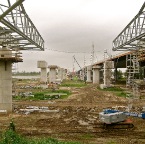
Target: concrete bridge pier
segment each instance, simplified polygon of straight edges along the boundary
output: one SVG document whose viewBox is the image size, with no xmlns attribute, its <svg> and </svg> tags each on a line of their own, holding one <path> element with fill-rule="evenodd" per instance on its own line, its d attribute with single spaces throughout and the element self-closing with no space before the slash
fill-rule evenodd
<svg viewBox="0 0 145 144">
<path fill-rule="evenodd" d="M 12 63 L 15 62 L 22 62 L 22 58 L 19 57 L 21 57 L 20 55 L 16 53 L 13 55 L 12 51 L 9 49 L 5 47 L 4 46 L 1 50 L 0 48 L 0 110 L 5 110 L 9 113 L 10 111 L 11 113 L 13 109 L 12 108 Z"/>
<path fill-rule="evenodd" d="M 92 82 L 91 76 L 92 72 L 92 66 L 87 66 L 87 82 Z"/>
<path fill-rule="evenodd" d="M 63 72 L 64 74 L 64 69 L 59 67 L 58 70 L 58 79 L 60 79 L 62 81 L 64 78 L 63 74 L 64 76 Z"/>
<path fill-rule="evenodd" d="M 111 78 L 112 74 L 111 69 L 115 68 L 114 67 L 114 62 L 112 61 L 105 61 L 104 64 L 104 87 L 110 87 L 111 85 Z"/>
<path fill-rule="evenodd" d="M 84 81 L 84 78 L 85 74 L 84 67 L 80 72 L 80 80 Z"/>
<path fill-rule="evenodd" d="M 49 83 L 55 83 L 56 82 L 56 78 L 57 72 L 56 71 L 58 67 L 59 66 L 53 65 L 49 65 L 48 68 L 50 69 L 49 74 Z"/>
<path fill-rule="evenodd" d="M 45 61 L 38 61 L 37 63 L 37 67 L 40 68 L 41 68 L 40 81 L 42 83 L 47 83 L 47 62 Z"/>
<path fill-rule="evenodd" d="M 100 84 L 100 72 L 101 66 L 97 65 L 95 66 L 93 66 L 93 84 Z"/>
</svg>

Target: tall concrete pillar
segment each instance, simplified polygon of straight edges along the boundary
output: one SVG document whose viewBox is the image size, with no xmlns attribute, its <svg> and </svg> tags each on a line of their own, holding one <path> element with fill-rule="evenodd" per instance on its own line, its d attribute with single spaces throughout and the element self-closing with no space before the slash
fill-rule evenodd
<svg viewBox="0 0 145 144">
<path fill-rule="evenodd" d="M 63 80 L 67 78 L 67 69 L 62 68 L 58 68 L 58 79 L 59 79 Z"/>
<path fill-rule="evenodd" d="M 114 62 L 112 61 L 105 61 L 104 64 L 104 86 L 106 87 L 110 87 L 111 85 L 111 78 L 112 74 L 111 69 L 115 68 L 114 67 Z"/>
<path fill-rule="evenodd" d="M 21 60 L 20 55 L 17 55 L 16 52 L 14 56 L 11 50 L 6 48 L 5 46 L 4 48 L 0 49 L 0 110 L 7 110 L 7 112 L 12 112 L 12 63 L 15 62 L 22 62 L 22 58 Z"/>
<path fill-rule="evenodd" d="M 60 79 L 62 81 L 64 77 L 63 78 L 63 73 L 64 69 L 62 68 L 58 68 L 58 79 Z"/>
<path fill-rule="evenodd" d="M 50 69 L 49 74 L 49 83 L 55 83 L 56 81 L 57 76 L 57 72 L 56 71 L 58 67 L 55 65 L 51 65 L 47 67 Z"/>
<path fill-rule="evenodd" d="M 97 65 L 95 66 L 93 66 L 93 84 L 100 84 L 100 70 L 101 66 Z"/>
<path fill-rule="evenodd" d="M 38 61 L 37 63 L 37 67 L 40 68 L 41 68 L 40 81 L 42 83 L 46 83 L 47 81 L 47 62 L 45 61 Z"/>
<path fill-rule="evenodd" d="M 92 66 L 87 66 L 87 82 L 92 82 L 91 78 L 92 70 Z"/>
<path fill-rule="evenodd" d="M 81 73 L 80 78 L 80 79 L 84 81 L 84 79 L 86 75 L 87 67 L 86 67 L 82 68 L 80 75 Z"/>
</svg>

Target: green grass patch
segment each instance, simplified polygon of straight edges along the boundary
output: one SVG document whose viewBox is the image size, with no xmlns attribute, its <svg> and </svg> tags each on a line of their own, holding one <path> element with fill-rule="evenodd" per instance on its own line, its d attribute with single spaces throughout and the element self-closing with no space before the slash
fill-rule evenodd
<svg viewBox="0 0 145 144">
<path fill-rule="evenodd" d="M 102 89 L 98 88 L 98 89 L 102 91 L 108 91 L 113 92 L 116 96 L 123 97 L 127 97 L 127 93 L 122 89 L 119 87 L 109 87 L 107 88 Z"/>
<path fill-rule="evenodd" d="M 17 100 L 45 100 L 60 99 L 58 98 L 63 99 L 67 98 L 70 94 L 71 96 L 71 92 L 67 90 L 54 90 L 56 91 L 48 90 L 50 91 L 37 92 L 33 92 L 32 95 L 34 96 L 17 96 L 12 99 Z"/>
<path fill-rule="evenodd" d="M 93 135 L 89 134 L 85 134 L 81 136 L 81 138 L 86 139 L 90 139 L 94 137 Z"/>
<path fill-rule="evenodd" d="M 61 142 L 55 139 L 49 138 L 36 138 L 34 139 L 30 138 L 32 139 L 26 138 L 21 136 L 15 132 L 11 130 L 6 130 L 8 131 L 4 132 L 0 140 L 0 144 L 81 144 L 78 142 Z"/>
<path fill-rule="evenodd" d="M 66 87 L 83 87 L 87 85 L 83 82 L 85 81 L 75 80 L 67 80 L 63 81 L 63 83 L 61 85 L 61 86 Z"/>
<path fill-rule="evenodd" d="M 100 90 L 107 91 L 119 91 L 119 92 L 124 90 L 119 87 L 109 87 L 107 88 L 102 89 Z M 100 88 L 99 87 L 99 89 L 100 89 Z"/>
</svg>

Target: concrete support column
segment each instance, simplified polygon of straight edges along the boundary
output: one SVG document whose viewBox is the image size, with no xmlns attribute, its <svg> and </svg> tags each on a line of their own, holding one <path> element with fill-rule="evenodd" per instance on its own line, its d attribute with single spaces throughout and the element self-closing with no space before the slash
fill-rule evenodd
<svg viewBox="0 0 145 144">
<path fill-rule="evenodd" d="M 5 47 L 1 48 L 3 49 L 0 49 L 0 110 L 6 110 L 8 112 L 12 112 L 12 63 L 17 62 L 21 62 L 23 61 L 21 57 L 19 52 L 12 53 L 12 52 L 9 48 Z"/>
<path fill-rule="evenodd" d="M 93 66 L 93 84 L 100 84 L 100 70 L 101 66 L 97 65 L 95 66 Z"/>
<path fill-rule="evenodd" d="M 45 83 L 47 82 L 47 62 L 45 61 L 38 61 L 37 63 L 37 67 L 40 68 L 41 68 L 40 81 L 40 82 Z"/>
<path fill-rule="evenodd" d="M 41 82 L 47 82 L 47 69 L 45 68 L 41 68 Z"/>
<path fill-rule="evenodd" d="M 58 68 L 58 79 L 60 79 L 62 81 L 64 79 L 63 72 L 64 74 L 64 69 L 62 68 Z"/>
<path fill-rule="evenodd" d="M 111 78 L 112 74 L 111 69 L 115 68 L 114 67 L 114 62 L 112 61 L 105 61 L 104 64 L 104 86 L 106 87 L 110 87 L 111 85 Z"/>
<path fill-rule="evenodd" d="M 51 65 L 47 67 L 50 69 L 49 74 L 49 83 L 55 83 L 56 81 L 56 74 L 57 76 L 56 69 L 59 68 L 55 65 Z"/>
<path fill-rule="evenodd" d="M 88 66 L 87 69 L 87 82 L 92 82 L 91 78 L 92 66 Z"/>
<path fill-rule="evenodd" d="M 7 110 L 8 112 L 12 112 L 12 62 L 10 61 L 0 61 L 0 110 Z"/>
<path fill-rule="evenodd" d="M 84 81 L 85 73 L 85 69 L 83 68 L 80 72 L 80 78 L 83 82 Z"/>
</svg>

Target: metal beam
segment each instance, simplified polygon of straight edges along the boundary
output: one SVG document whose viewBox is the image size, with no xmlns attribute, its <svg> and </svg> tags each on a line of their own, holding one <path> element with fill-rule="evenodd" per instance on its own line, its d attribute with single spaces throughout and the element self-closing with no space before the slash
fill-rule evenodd
<svg viewBox="0 0 145 144">
<path fill-rule="evenodd" d="M 17 0 L 17 2 L 16 2 L 10 7 L 1 15 L 0 16 L 0 22 L 1 20 L 2 19 L 9 13 L 23 2 L 25 0 Z"/>
<path fill-rule="evenodd" d="M 12 30 L 20 35 L 24 38 L 31 42 L 31 43 L 35 45 L 39 48 L 41 48 L 38 44 L 33 41 L 22 32 L 11 24 L 4 19 L 2 19 L 1 22 L 2 23 L 8 27 Z"/>
<path fill-rule="evenodd" d="M 138 44 L 139 40 L 142 40 L 140 39 L 145 38 L 145 9 L 144 11 L 145 7 L 145 1 L 144 3 L 137 15 L 131 20 L 131 21 L 122 31 L 113 41 L 113 48 L 111 48 L 115 51 L 123 48 L 126 48 L 126 46 L 133 46 L 133 44 L 136 47 L 140 46 Z"/>
<path fill-rule="evenodd" d="M 37 48 L 41 50 L 44 50 L 44 41 L 42 37 L 29 17 L 26 12 L 24 8 L 22 2 L 25 0 L 19 0 L 11 6 L 10 0 L 6 0 L 8 1 L 8 6 L 5 6 L 6 4 L 0 4 L 0 23 L 2 23 L 2 27 L 0 27 L 0 34 L 0 39 L 3 39 L 3 41 L 1 41 L 0 46 L 5 45 L 14 46 L 12 45 L 16 43 L 11 43 L 12 41 L 16 41 L 20 43 L 21 44 L 24 42 L 26 43 L 27 47 L 32 46 L 33 48 Z M 6 31 L 4 30 L 9 30 L 12 32 L 8 34 L 4 33 L 4 35 L 1 31 Z M 7 9 L 5 12 L 4 9 Z M 4 2 L 2 1 L 0 2 L 0 3 Z M 21 41 L 22 39 L 23 41 Z"/>
</svg>

